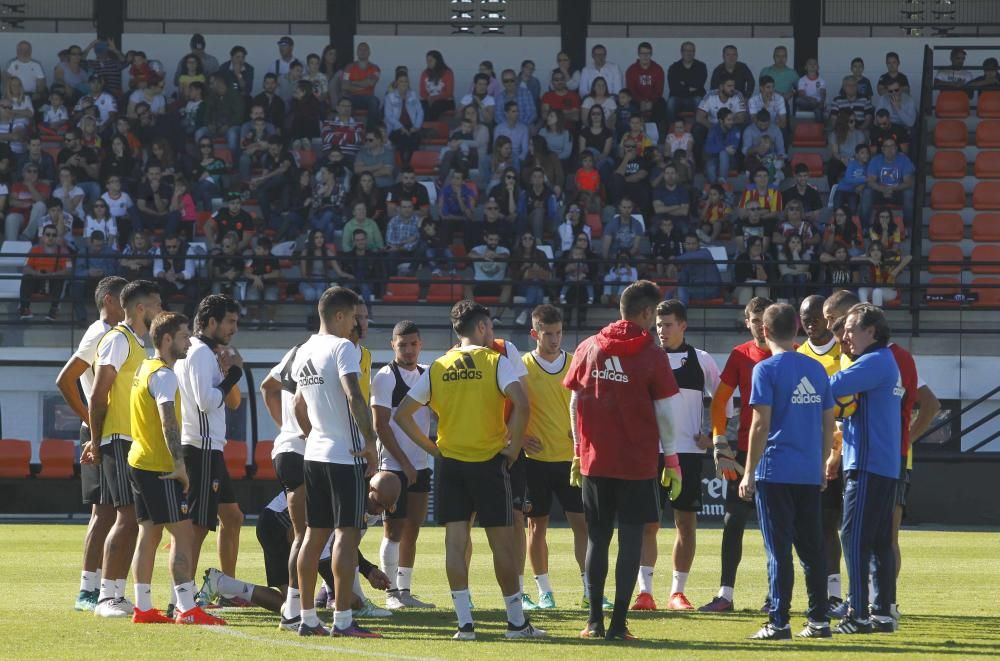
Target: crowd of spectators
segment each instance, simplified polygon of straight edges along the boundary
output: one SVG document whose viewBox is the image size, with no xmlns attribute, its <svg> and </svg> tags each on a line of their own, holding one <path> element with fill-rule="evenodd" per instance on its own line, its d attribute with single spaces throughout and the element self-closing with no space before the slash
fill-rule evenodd
<svg viewBox="0 0 1000 661">
<path fill-rule="evenodd" d="M 873 85 L 860 58 L 829 88 L 814 57 L 801 73 L 789 67 L 786 47 L 775 47 L 772 65 L 754 73 L 729 45 L 714 68 L 699 60 L 694 42 L 682 43 L 679 59 L 663 67 L 646 41 L 625 71 L 597 44 L 586 67 L 576 70 L 565 53 L 557 53 L 551 69 L 528 60 L 499 72 L 484 60 L 468 89 L 458 89 L 442 51 L 428 50 L 425 61 L 380 68 L 368 44 L 358 43 L 353 61 L 339 69 L 336 46 L 305 55 L 296 53 L 293 38 L 281 37 L 258 90 L 246 48 L 235 44 L 220 63 L 197 33 L 175 68 L 169 92 L 165 64 L 140 51 L 121 52 L 110 39 L 66 48 L 50 73 L 32 58 L 32 45 L 22 40 L 4 70 L 0 114 L 0 216 L 6 239 L 33 242 L 22 282 L 21 317 L 30 318 L 33 295 L 47 295 L 54 319 L 61 296 L 71 293 L 75 320 L 86 315 L 81 302 L 100 276 L 154 277 L 186 309 L 209 289 L 233 293 L 245 304 L 248 321 L 270 328 L 281 291 L 313 301 L 330 282 L 354 286 L 368 301 L 383 296 L 389 276 L 462 278 L 468 296 L 493 296 L 523 325 L 530 307 L 547 297 L 566 305 L 567 318 L 582 323 L 592 302 L 614 303 L 624 284 L 642 275 L 675 283 L 680 299 L 747 299 L 758 294 L 796 301 L 815 287 L 858 287 L 863 297 L 882 303 L 897 296 L 892 283 L 908 262 L 902 241 L 913 212 L 914 165 L 907 154 L 918 109 L 896 53 L 886 54 L 886 70 Z M 830 137 L 825 174 L 832 194 L 820 195 L 805 164 L 790 167 L 791 138 L 796 121 L 820 121 Z M 937 87 L 964 90 L 1000 89 L 995 58 L 985 60 L 979 77 L 964 68 L 965 52 L 955 49 L 951 67 L 937 72 Z M 415 159 L 430 152 L 437 166 L 431 176 Z M 390 79 L 386 93 L 375 94 L 383 74 Z"/>
</svg>

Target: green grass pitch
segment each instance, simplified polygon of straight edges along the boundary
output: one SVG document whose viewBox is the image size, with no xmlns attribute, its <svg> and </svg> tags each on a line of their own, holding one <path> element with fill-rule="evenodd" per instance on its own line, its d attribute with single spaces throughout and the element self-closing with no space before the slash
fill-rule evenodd
<svg viewBox="0 0 1000 661">
<path fill-rule="evenodd" d="M 502 638 L 504 616 L 484 534 L 477 528 L 471 581 L 479 640 L 467 644 L 450 640 L 455 622 L 443 567 L 443 529 L 428 526 L 421 535 L 413 592 L 439 606 L 434 611 L 397 613 L 391 619 L 363 621 L 386 636 L 381 641 L 304 638 L 277 630 L 277 616 L 255 608 L 223 611 L 229 627 L 206 628 L 132 624 L 124 620 L 111 621 L 73 611 L 84 529 L 81 525 L 0 525 L 0 659 L 66 659 L 327 658 L 334 654 L 386 659 L 595 658 L 628 653 L 630 658 L 750 658 L 755 655 L 803 659 L 859 657 L 878 653 L 902 659 L 1000 657 L 1000 631 L 996 626 L 995 582 L 1000 573 L 997 532 L 904 530 L 902 537 L 904 559 L 898 597 L 904 616 L 898 633 L 817 640 L 766 643 L 745 640 L 765 619 L 757 610 L 765 593 L 765 568 L 759 531 L 748 529 L 736 593 L 737 613 L 726 615 L 663 613 L 635 613 L 629 622 L 640 642 L 613 644 L 576 638 L 586 616 L 578 606 L 581 590 L 568 528 L 550 530 L 551 574 L 559 609 L 532 615 L 533 623 L 550 631 L 550 641 L 507 641 Z M 686 592 L 695 606 L 710 600 L 718 586 L 720 529 L 699 531 L 699 550 Z M 242 532 L 239 571 L 243 580 L 263 581 L 262 555 L 251 526 Z M 656 598 L 665 603 L 669 589 L 672 530 L 664 528 L 659 537 L 660 558 L 656 576 Z M 158 553 L 153 603 L 165 607 L 167 554 Z M 804 623 L 803 579 L 797 572 L 793 628 Z M 377 559 L 380 530 L 372 530 L 362 543 L 368 558 Z M 215 558 L 214 537 L 210 536 L 201 570 Z M 529 567 L 526 587 L 530 595 L 535 593 Z M 383 598 L 370 588 L 367 593 L 381 604 Z M 326 622 L 333 617 L 321 610 Z"/>
</svg>

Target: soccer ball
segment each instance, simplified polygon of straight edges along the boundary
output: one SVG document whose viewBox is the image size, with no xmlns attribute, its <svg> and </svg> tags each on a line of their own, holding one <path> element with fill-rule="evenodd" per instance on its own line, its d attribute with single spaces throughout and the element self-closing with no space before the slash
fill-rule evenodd
<svg viewBox="0 0 1000 661">
<path fill-rule="evenodd" d="M 858 404 L 858 398 L 856 394 L 845 396 L 836 399 L 834 406 L 835 417 L 839 419 L 845 419 L 850 417 L 856 412 Z"/>
</svg>

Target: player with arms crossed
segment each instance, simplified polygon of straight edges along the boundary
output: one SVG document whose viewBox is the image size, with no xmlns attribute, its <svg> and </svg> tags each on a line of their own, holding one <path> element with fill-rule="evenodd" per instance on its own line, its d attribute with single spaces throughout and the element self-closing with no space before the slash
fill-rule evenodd
<svg viewBox="0 0 1000 661">
<path fill-rule="evenodd" d="M 457 640 L 475 640 L 475 632 L 468 586 L 467 550 L 473 511 L 485 530 L 493 555 L 495 575 L 501 589 L 507 615 L 506 638 L 545 638 L 546 632 L 534 627 L 523 613 L 522 596 L 518 581 L 518 563 L 509 469 L 521 450 L 529 413 L 527 397 L 509 359 L 490 347 L 494 340 L 490 309 L 467 299 L 454 304 L 449 318 L 461 344 L 433 362 L 414 384 L 393 417 L 399 427 L 412 440 L 428 452 L 441 457 L 439 517 L 445 528 L 445 557 L 448 580 L 458 620 Z M 426 404 L 439 416 L 437 446 L 423 432 L 413 416 Z M 504 424 L 505 402 L 513 404 L 509 420 Z"/>
<path fill-rule="evenodd" d="M 807 624 L 798 636 L 809 638 L 831 636 L 827 613 L 826 572 L 821 515 L 821 491 L 825 485 L 825 463 L 831 450 L 834 427 L 833 401 L 826 371 L 819 363 L 795 350 L 796 314 L 792 305 L 776 304 L 768 307 L 764 314 L 764 336 L 773 355 L 754 366 L 751 391 L 747 404 L 753 411 L 745 473 L 739 488 L 741 498 L 750 501 L 756 496 L 757 513 L 768 560 L 769 596 L 769 621 L 750 639 L 763 640 L 791 639 L 789 617 L 795 569 L 792 553 L 793 545 L 805 572 L 809 607 Z"/>
<path fill-rule="evenodd" d="M 108 276 L 99 281 L 95 289 L 95 301 L 100 317 L 88 327 L 76 351 L 65 364 L 56 379 L 56 384 L 68 405 L 81 420 L 80 435 L 80 448 L 90 442 L 89 416 L 87 405 L 81 395 L 89 399 L 92 390 L 98 343 L 107 331 L 124 319 L 124 313 L 119 298 L 121 291 L 127 283 L 126 279 L 115 276 Z M 98 601 L 103 549 L 107 535 L 115 520 L 115 511 L 112 504 L 103 502 L 100 497 L 100 463 L 81 463 L 82 503 L 92 506 L 85 539 L 80 588 L 75 605 L 76 610 L 92 612 Z"/>
<path fill-rule="evenodd" d="M 656 284 L 642 280 L 627 287 L 620 298 L 620 319 L 580 343 L 563 384 L 572 391 L 570 406 L 574 444 L 571 484 L 580 484 L 589 540 L 586 557 L 586 573 L 591 592 L 589 621 L 579 636 L 590 639 L 635 640 L 628 628 L 626 618 L 638 571 L 645 525 L 660 521 L 659 483 L 668 488 L 672 499 L 679 497 L 683 478 L 675 447 L 673 423 L 673 397 L 679 392 L 666 354 L 657 347 L 650 332 L 661 296 Z M 607 577 L 609 547 L 617 519 L 619 547 L 615 578 L 616 592 L 610 624 L 605 632 L 601 602 Z M 660 478 L 657 474 L 657 454 L 662 450 L 665 467 Z"/>
</svg>

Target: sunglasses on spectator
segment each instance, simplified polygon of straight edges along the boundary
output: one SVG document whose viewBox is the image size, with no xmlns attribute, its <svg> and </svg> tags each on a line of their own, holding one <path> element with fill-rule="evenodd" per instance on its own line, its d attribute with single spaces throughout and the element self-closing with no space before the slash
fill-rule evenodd
<svg viewBox="0 0 1000 661">
<path fill-rule="evenodd" d="M 569 213 L 578 213 L 582 210 L 578 207 L 570 207 L 568 210 Z"/>
<path fill-rule="evenodd" d="M 534 237 L 531 235 L 527 235 L 522 237 L 522 242 L 530 241 L 534 241 Z"/>
<path fill-rule="evenodd" d="M 212 143 L 201 143 L 199 146 L 202 148 L 210 148 L 212 147 Z"/>
<path fill-rule="evenodd" d="M 107 208 L 105 203 L 95 203 L 94 206 L 94 208 Z"/>
<path fill-rule="evenodd" d="M 502 81 L 504 83 L 511 83 L 515 82 L 515 79 L 513 78 L 503 78 Z"/>
<path fill-rule="evenodd" d="M 627 150 L 635 149 L 635 145 L 633 144 L 625 144 L 624 147 Z"/>
<path fill-rule="evenodd" d="M 376 142 L 376 139 L 373 137 L 368 137 L 370 138 L 366 138 L 366 142 L 371 143 Z"/>
<path fill-rule="evenodd" d="M 505 180 L 516 180 L 516 176 L 512 175 L 506 175 L 505 178 Z"/>
</svg>

